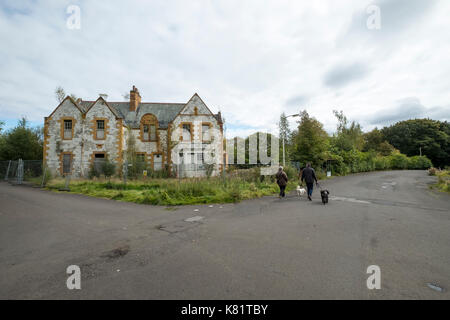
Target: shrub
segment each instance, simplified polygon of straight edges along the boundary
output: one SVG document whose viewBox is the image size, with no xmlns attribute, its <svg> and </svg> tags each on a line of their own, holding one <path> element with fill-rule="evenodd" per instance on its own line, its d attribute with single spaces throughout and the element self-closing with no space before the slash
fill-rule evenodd
<svg viewBox="0 0 450 320">
<path fill-rule="evenodd" d="M 432 165 L 431 160 L 430 160 L 425 156 L 415 156 L 408 158 L 408 169 L 429 169 Z"/>
<path fill-rule="evenodd" d="M 116 167 L 115 164 L 107 159 L 102 164 L 102 171 L 105 177 L 106 178 L 110 178 L 115 172 Z"/>
<path fill-rule="evenodd" d="M 392 169 L 406 169 L 408 166 L 408 160 L 407 156 L 403 154 L 398 153 L 390 156 L 391 164 Z"/>
</svg>

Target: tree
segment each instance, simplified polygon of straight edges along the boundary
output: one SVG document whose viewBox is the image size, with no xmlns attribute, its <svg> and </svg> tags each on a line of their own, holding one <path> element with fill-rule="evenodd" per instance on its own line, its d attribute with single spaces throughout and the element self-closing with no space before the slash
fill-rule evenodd
<svg viewBox="0 0 450 320">
<path fill-rule="evenodd" d="M 60 103 L 65 99 L 66 95 L 65 90 L 60 86 L 58 86 L 55 90 L 55 95 L 58 102 L 59 103 Z M 75 94 L 71 93 L 70 96 L 75 102 L 76 100 L 77 102 L 78 98 Z"/>
<path fill-rule="evenodd" d="M 385 140 L 383 133 L 377 128 L 376 128 L 371 131 L 364 134 L 363 136 L 364 140 L 364 144 L 363 151 L 367 152 L 368 151 L 372 150 L 384 156 L 386 156 L 392 154 L 395 150 L 395 148 Z"/>
<path fill-rule="evenodd" d="M 381 130 L 384 137 L 388 142 L 407 156 L 425 155 L 432 161 L 435 166 L 443 167 L 450 164 L 450 125 L 447 121 L 443 122 L 429 119 L 413 119 L 399 122 L 391 126 L 386 127 Z"/>
<path fill-rule="evenodd" d="M 59 103 L 61 103 L 63 101 L 66 96 L 64 89 L 60 86 L 58 86 L 55 90 L 55 95 L 58 102 Z"/>
<path fill-rule="evenodd" d="M 339 150 L 348 151 L 355 149 L 356 150 L 362 150 L 364 145 L 363 133 L 359 124 L 354 121 L 353 120 L 349 126 L 348 121 L 346 117 L 343 113 L 343 111 L 332 110 L 338 121 L 337 131 L 332 140 L 333 143 Z"/>
<path fill-rule="evenodd" d="M 0 145 L 0 160 L 15 160 L 19 159 L 28 160 L 40 160 L 43 156 L 43 135 L 42 128 L 38 127 L 34 128 L 29 127 L 26 119 L 22 118 L 18 123 L 16 127 L 2 134 Z"/>
<path fill-rule="evenodd" d="M 310 117 L 306 110 L 300 113 L 301 119 L 298 123 L 299 124 L 296 135 L 293 140 L 293 145 L 291 153 L 292 159 L 300 162 L 303 167 L 308 162 L 310 162 L 316 166 L 321 166 L 328 157 L 328 152 L 329 146 L 328 135 L 324 129 L 322 124 L 314 118 Z"/>
</svg>

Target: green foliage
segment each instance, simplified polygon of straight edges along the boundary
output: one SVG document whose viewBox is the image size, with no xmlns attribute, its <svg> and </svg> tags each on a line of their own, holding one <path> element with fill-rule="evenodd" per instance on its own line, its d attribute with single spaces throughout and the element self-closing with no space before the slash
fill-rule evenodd
<svg viewBox="0 0 450 320">
<path fill-rule="evenodd" d="M 336 117 L 338 121 L 337 131 L 332 139 L 332 143 L 338 150 L 349 151 L 353 149 L 358 150 L 362 150 L 364 145 L 364 140 L 362 131 L 360 125 L 353 120 L 349 126 L 348 121 L 346 117 L 343 113 L 343 111 L 339 112 L 335 110 L 333 112 Z"/>
<path fill-rule="evenodd" d="M 438 181 L 437 182 L 434 186 L 435 187 L 440 191 L 450 193 L 450 171 L 448 170 L 438 170 L 435 168 L 431 168 L 434 169 L 432 175 L 436 175 L 438 177 Z"/>
<path fill-rule="evenodd" d="M 103 175 L 107 178 L 109 178 L 113 175 L 114 175 L 116 169 L 116 165 L 108 159 L 106 159 L 103 162 L 101 167 Z"/>
<path fill-rule="evenodd" d="M 411 156 L 419 155 L 421 147 L 422 154 L 427 156 L 435 166 L 443 167 L 450 164 L 450 125 L 447 121 L 443 122 L 429 119 L 413 119 L 399 122 L 389 127 L 386 127 L 381 130 L 385 139 L 402 153 Z"/>
<path fill-rule="evenodd" d="M 71 185 L 70 192 L 111 199 L 145 204 L 160 205 L 181 205 L 188 204 L 221 203 L 237 202 L 242 200 L 274 194 L 279 190 L 277 185 L 273 180 L 261 181 L 255 178 L 258 167 L 251 169 L 237 170 L 228 174 L 226 178 L 220 177 L 211 177 L 210 179 L 192 178 L 179 180 L 177 179 L 150 179 L 146 181 L 130 181 L 126 184 L 119 180 L 104 181 L 98 180 L 93 181 L 87 180 L 72 180 Z M 47 185 L 48 189 L 57 190 L 64 186 L 64 179 L 54 180 Z M 294 190 L 296 183 L 295 178 L 288 185 L 287 190 Z"/>
<path fill-rule="evenodd" d="M 22 118 L 16 127 L 1 134 L 0 139 L 0 160 L 15 160 L 19 159 L 28 160 L 40 160 L 43 156 L 43 133 L 41 128 L 29 128 L 26 118 Z"/>
<path fill-rule="evenodd" d="M 408 169 L 428 169 L 432 167 L 432 163 L 430 159 L 429 159 L 425 156 L 414 156 L 409 158 L 408 159 Z"/>
<path fill-rule="evenodd" d="M 304 165 L 308 162 L 310 162 L 317 167 L 321 166 L 328 156 L 329 144 L 328 136 L 321 123 L 314 118 L 311 118 L 307 112 L 305 111 L 300 113 L 301 117 L 296 135 L 293 142 L 293 147 L 291 151 L 292 160 L 297 161 Z"/>
</svg>

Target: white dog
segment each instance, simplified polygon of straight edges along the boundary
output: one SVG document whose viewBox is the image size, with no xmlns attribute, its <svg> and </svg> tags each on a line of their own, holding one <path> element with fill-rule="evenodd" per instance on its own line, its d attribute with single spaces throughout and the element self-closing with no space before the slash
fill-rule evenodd
<svg viewBox="0 0 450 320">
<path fill-rule="evenodd" d="M 299 186 L 298 185 L 296 189 L 297 195 L 297 196 L 301 196 L 305 194 L 306 192 L 305 188 L 303 188 Z"/>
</svg>

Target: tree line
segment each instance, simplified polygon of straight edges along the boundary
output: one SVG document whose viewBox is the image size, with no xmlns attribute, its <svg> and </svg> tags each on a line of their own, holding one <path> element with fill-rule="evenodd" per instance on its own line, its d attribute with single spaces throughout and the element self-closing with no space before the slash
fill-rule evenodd
<svg viewBox="0 0 450 320">
<path fill-rule="evenodd" d="M 319 168 L 330 169 L 338 174 L 345 174 L 355 172 L 390 169 L 424 169 L 433 165 L 437 167 L 447 167 L 450 163 L 450 124 L 446 121 L 440 121 L 428 119 L 413 119 L 399 122 L 381 129 L 376 128 L 368 132 L 363 132 L 360 124 L 354 121 L 349 121 L 342 111 L 333 111 L 338 123 L 335 132 L 330 136 L 324 129 L 322 123 L 304 111 L 299 114 L 300 119 L 297 123 L 297 128 L 290 130 L 286 115 L 281 113 L 279 124 L 280 139 L 285 138 L 286 142 L 286 155 L 287 161 L 299 162 L 302 167 L 308 162 Z"/>
</svg>

